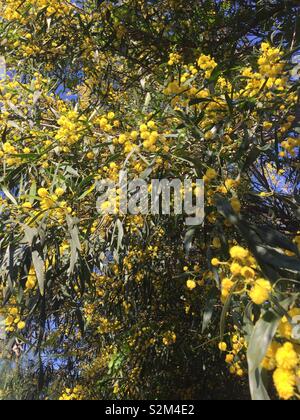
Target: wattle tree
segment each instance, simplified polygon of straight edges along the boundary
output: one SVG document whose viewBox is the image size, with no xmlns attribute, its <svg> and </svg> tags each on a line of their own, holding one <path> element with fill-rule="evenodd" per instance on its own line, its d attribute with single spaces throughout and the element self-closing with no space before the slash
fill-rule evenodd
<svg viewBox="0 0 300 420">
<path fill-rule="evenodd" d="M 300 125 L 299 80 L 300 61 L 299 2 L 287 1 L 160 1 L 124 0 L 120 1 L 8 0 L 0 2 L 0 217 L 1 360 L 0 399 L 82 400 L 173 399 L 298 399 L 300 383 L 300 171 Z M 187 213 L 166 215 L 143 212 L 128 214 L 122 210 L 122 175 L 126 171 L 129 181 L 142 180 L 148 183 L 151 196 L 151 180 L 205 180 L 205 221 L 196 226 L 186 226 Z M 119 185 L 114 194 L 101 201 L 101 182 L 106 181 Z"/>
</svg>

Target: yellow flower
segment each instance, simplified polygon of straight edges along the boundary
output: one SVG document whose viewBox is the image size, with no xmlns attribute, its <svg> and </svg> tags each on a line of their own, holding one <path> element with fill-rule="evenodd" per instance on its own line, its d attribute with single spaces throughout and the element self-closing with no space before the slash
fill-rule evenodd
<svg viewBox="0 0 300 420">
<path fill-rule="evenodd" d="M 294 348 L 293 344 L 288 342 L 289 343 L 286 343 L 278 350 L 276 354 L 276 358 L 277 366 L 280 368 L 290 370 L 294 369 L 298 364 L 299 359 L 297 354 Z"/>
<path fill-rule="evenodd" d="M 36 283 L 35 279 L 31 278 L 27 280 L 26 284 L 26 288 L 30 290 L 35 288 Z"/>
<path fill-rule="evenodd" d="M 280 348 L 280 344 L 275 342 L 273 342 L 270 346 L 262 363 L 261 366 L 265 369 L 269 371 L 271 371 L 275 369 L 276 367 L 276 354 L 279 348 Z"/>
<path fill-rule="evenodd" d="M 214 180 L 217 176 L 217 172 L 214 169 L 210 168 L 209 168 L 206 173 L 206 176 L 209 181 L 210 181 Z"/>
<path fill-rule="evenodd" d="M 15 316 L 18 314 L 18 308 L 14 307 L 9 310 L 10 315 Z"/>
<path fill-rule="evenodd" d="M 219 259 L 215 258 L 213 258 L 211 262 L 212 266 L 214 266 L 215 267 L 220 265 L 220 263 Z"/>
<path fill-rule="evenodd" d="M 235 246 L 231 248 L 230 252 L 231 258 L 235 259 L 239 259 L 241 260 L 246 259 L 249 255 L 249 251 L 239 246 Z"/>
<path fill-rule="evenodd" d="M 131 140 L 136 141 L 139 135 L 140 134 L 136 131 L 132 131 L 130 134 L 130 136 Z"/>
<path fill-rule="evenodd" d="M 44 188 L 40 188 L 38 191 L 38 196 L 42 198 L 45 198 L 49 196 L 49 194 L 48 190 Z"/>
<path fill-rule="evenodd" d="M 64 195 L 65 191 L 64 189 L 59 187 L 59 189 L 58 187 L 55 191 L 55 195 L 57 195 L 58 197 L 62 197 L 60 196 Z"/>
<path fill-rule="evenodd" d="M 67 145 L 72 145 L 79 141 L 81 137 L 81 133 L 84 128 L 83 122 L 84 118 L 79 116 L 78 111 L 70 110 L 67 114 L 62 116 L 58 121 L 60 127 L 55 137 L 55 138 L 59 143 Z M 100 121 L 100 128 L 105 129 L 108 122 L 105 118 Z"/>
<path fill-rule="evenodd" d="M 255 273 L 253 269 L 251 267 L 245 266 L 247 267 L 243 267 L 241 271 L 241 275 L 246 278 L 249 279 L 249 278 L 253 278 L 255 277 Z"/>
<path fill-rule="evenodd" d="M 234 355 L 232 354 L 227 354 L 226 358 L 225 360 L 227 364 L 231 364 L 234 360 Z"/>
<path fill-rule="evenodd" d="M 109 112 L 107 116 L 108 120 L 113 120 L 115 117 L 115 113 L 113 112 Z"/>
<path fill-rule="evenodd" d="M 205 76 L 208 80 L 210 78 L 213 71 L 217 66 L 217 64 L 214 59 L 210 56 L 209 56 L 202 54 L 198 60 L 198 64 L 199 68 L 205 72 Z"/>
<path fill-rule="evenodd" d="M 25 210 L 31 210 L 32 208 L 32 203 L 28 202 L 24 202 L 26 203 L 23 203 L 22 208 Z"/>
<path fill-rule="evenodd" d="M 171 331 L 169 331 L 164 335 L 163 340 L 163 344 L 166 346 L 170 346 L 176 343 L 177 337 L 175 333 Z"/>
<path fill-rule="evenodd" d="M 177 53 L 172 53 L 169 55 L 169 59 L 168 64 L 169 66 L 173 66 L 175 64 L 179 64 L 181 59 L 181 56 Z"/>
<path fill-rule="evenodd" d="M 280 368 L 278 368 L 274 373 L 273 378 L 275 386 L 280 398 L 287 400 L 291 399 L 294 395 L 294 392 L 296 384 L 296 377 L 294 373 L 292 371 Z"/>
<path fill-rule="evenodd" d="M 236 181 L 232 179 L 226 179 L 225 182 L 225 186 L 228 191 L 229 191 L 233 188 L 235 187 L 236 183 Z"/>
<path fill-rule="evenodd" d="M 252 289 L 249 293 L 249 295 L 251 299 L 255 304 L 260 305 L 261 305 L 267 301 L 270 295 L 270 293 L 272 289 L 270 282 L 264 279 L 258 279 L 255 283 L 254 287 Z"/>
<path fill-rule="evenodd" d="M 274 193 L 261 192 L 259 195 L 261 197 L 266 198 L 274 195 Z"/>
<path fill-rule="evenodd" d="M 142 124 L 140 127 L 140 131 L 141 133 L 149 131 L 148 130 L 148 128 L 146 124 Z"/>
<path fill-rule="evenodd" d="M 230 269 L 231 273 L 235 276 L 237 276 L 241 274 L 242 267 L 237 263 L 233 263 L 232 265 L 231 263 Z"/>
<path fill-rule="evenodd" d="M 149 121 L 147 124 L 148 128 L 153 129 L 157 128 L 156 127 L 156 123 L 153 121 Z"/>
<path fill-rule="evenodd" d="M 197 286 L 196 282 L 193 280 L 188 280 L 187 282 L 187 286 L 189 290 L 194 290 Z"/>
<path fill-rule="evenodd" d="M 26 283 L 26 288 L 29 290 L 34 289 L 35 286 L 37 281 L 36 274 L 34 267 L 32 267 L 29 271 Z"/>
<path fill-rule="evenodd" d="M 231 279 L 227 278 L 225 278 L 224 280 L 223 278 L 222 285 L 222 289 L 225 290 L 230 291 L 234 285 L 234 283 Z"/>
<path fill-rule="evenodd" d="M 224 342 L 220 342 L 222 343 L 219 343 L 218 347 L 220 351 L 225 352 L 226 352 L 227 348 L 227 344 Z"/>
<path fill-rule="evenodd" d="M 17 326 L 18 330 L 23 330 L 25 327 L 26 326 L 25 322 L 21 321 L 20 321 Z"/>
<path fill-rule="evenodd" d="M 279 326 L 278 331 L 282 338 L 283 337 L 289 339 L 291 339 L 292 336 L 293 328 L 287 317 L 283 317 Z M 298 308 L 293 308 L 293 309 L 289 311 L 289 316 L 292 318 L 300 316 L 300 309 Z"/>
<path fill-rule="evenodd" d="M 88 160 L 94 160 L 95 158 L 95 154 L 92 152 L 88 152 L 86 156 Z"/>
</svg>

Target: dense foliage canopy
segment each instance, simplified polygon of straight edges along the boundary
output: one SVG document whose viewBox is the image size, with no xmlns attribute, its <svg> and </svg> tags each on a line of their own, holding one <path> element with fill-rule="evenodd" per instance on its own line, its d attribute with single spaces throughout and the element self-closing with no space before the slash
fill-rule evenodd
<svg viewBox="0 0 300 420">
<path fill-rule="evenodd" d="M 0 287 L 3 298 L 0 309 L 6 335 L 0 342 L 2 350 L 0 399 L 176 399 L 249 398 L 248 381 L 253 399 L 298 399 L 300 391 L 300 193 L 300 109 L 299 82 L 300 56 L 299 9 L 297 1 L 137 0 L 0 0 L 0 8 L 0 265 Z M 112 215 L 103 214 L 111 205 L 109 199 L 98 206 L 98 182 L 108 178 L 116 183 L 124 169 L 132 179 L 205 178 L 205 224 L 187 227 L 184 215 L 125 215 L 117 204 Z"/>
</svg>

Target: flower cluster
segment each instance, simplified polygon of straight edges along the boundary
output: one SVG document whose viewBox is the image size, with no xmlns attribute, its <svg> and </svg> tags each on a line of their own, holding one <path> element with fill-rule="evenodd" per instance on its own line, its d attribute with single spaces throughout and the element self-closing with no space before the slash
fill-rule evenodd
<svg viewBox="0 0 300 420">
<path fill-rule="evenodd" d="M 229 366 L 230 373 L 239 377 L 244 377 L 247 368 L 246 365 L 246 359 L 245 350 L 247 350 L 247 343 L 245 338 L 241 336 L 238 326 L 234 326 L 234 330 L 230 335 L 230 345 L 231 351 L 228 347 L 227 343 L 225 342 L 219 344 L 219 350 L 226 353 L 225 361 Z"/>
<path fill-rule="evenodd" d="M 83 399 L 84 393 L 83 387 L 79 385 L 78 385 L 72 389 L 68 388 L 66 388 L 59 399 L 61 401 L 79 401 Z"/>
<path fill-rule="evenodd" d="M 248 250 L 240 246 L 232 246 L 230 252 L 231 260 L 225 263 L 220 262 L 217 258 L 212 259 L 212 265 L 216 267 L 220 266 L 224 269 L 222 275 L 222 300 L 226 299 L 229 295 L 232 289 L 236 287 L 236 293 L 240 295 L 244 293 L 248 294 L 250 298 L 255 304 L 260 305 L 264 304 L 269 298 L 272 291 L 272 287 L 269 281 L 261 277 L 260 269 L 255 259 Z"/>
<path fill-rule="evenodd" d="M 268 43 L 262 43 L 261 48 L 262 55 L 260 57 L 258 61 L 260 74 L 265 77 L 270 78 L 275 78 L 281 75 L 285 66 L 285 64 L 281 59 L 284 54 L 279 48 L 274 48 Z"/>
<path fill-rule="evenodd" d="M 85 127 L 83 123 L 85 121 L 85 117 L 80 117 L 77 111 L 71 111 L 68 112 L 58 120 L 58 124 L 60 127 L 55 137 L 59 144 L 70 146 L 78 142 L 82 138 L 83 132 Z"/>
<path fill-rule="evenodd" d="M 38 0 L 7 1 L 0 4 L 1 55 L 7 59 L 7 75 L 0 82 L 0 213 L 0 289 L 6 304 L 0 311 L 6 317 L 6 330 L 9 339 L 23 335 L 25 344 L 56 356 L 43 359 L 44 370 L 58 387 L 51 393 L 62 400 L 97 399 L 131 399 L 191 396 L 197 397 L 206 386 L 206 376 L 195 367 L 203 358 L 207 374 L 221 381 L 228 366 L 235 382 L 246 375 L 246 354 L 252 330 L 267 311 L 281 310 L 278 319 L 282 317 L 281 299 L 287 297 L 298 305 L 299 295 L 294 277 L 298 267 L 299 230 L 296 218 L 290 218 L 295 205 L 294 191 L 297 183 L 299 136 L 295 127 L 295 112 L 298 102 L 297 86 L 289 74 L 290 63 L 282 48 L 264 42 L 254 48 L 239 46 L 241 59 L 236 63 L 218 53 L 218 60 L 209 54 L 206 29 L 195 41 L 196 47 L 184 45 L 172 28 L 172 20 L 185 14 L 182 1 L 146 2 L 83 2 Z M 99 185 L 104 181 L 119 182 L 120 172 L 126 170 L 131 180 L 150 175 L 155 179 L 205 179 L 205 225 L 187 230 L 183 216 L 129 215 L 121 213 L 122 188 L 106 196 L 100 210 L 114 209 L 110 216 L 99 214 Z M 284 399 L 296 398 L 299 381 L 299 351 L 292 318 L 300 314 L 290 305 L 262 365 L 271 372 L 279 396 Z M 251 240 L 237 227 L 244 221 L 258 228 L 274 222 L 280 232 L 274 242 L 287 244 L 287 251 L 269 243 L 259 259 Z M 225 332 L 218 349 L 224 353 L 226 364 L 217 364 L 218 350 L 214 340 L 224 302 Z M 218 199 L 232 212 L 232 217 L 224 220 Z M 216 11 L 208 14 L 210 22 L 217 24 L 220 15 Z M 272 280 L 273 267 L 286 279 Z M 69 364 L 59 363 L 59 372 L 54 368 L 58 355 Z M 192 16 L 183 22 L 188 31 L 192 30 Z M 220 9 L 229 14 L 230 6 L 221 1 Z M 131 13 L 127 26 L 126 15 L 135 6 L 139 13 Z M 270 240 L 262 232 L 258 241 Z M 158 48 L 153 43 L 157 38 L 162 41 Z M 74 377 L 78 378 L 78 386 L 74 387 Z"/>
<path fill-rule="evenodd" d="M 175 333 L 171 331 L 169 331 L 165 333 L 162 340 L 164 345 L 166 346 L 170 346 L 176 343 L 177 337 Z"/>
<path fill-rule="evenodd" d="M 288 400 L 296 395 L 296 385 L 299 384 L 300 376 L 300 347 L 294 345 L 290 342 L 286 342 L 283 344 L 277 341 L 273 341 L 269 348 L 262 365 L 262 367 L 269 371 L 274 371 L 273 376 L 274 383 L 279 396 L 281 399 Z M 278 337 L 280 337 L 280 329 L 278 332 Z"/>
<path fill-rule="evenodd" d="M 62 16 L 71 11 L 70 7 L 68 7 L 67 3 L 57 0 L 52 1 L 46 0 L 37 0 L 15 1 L 9 0 L 5 2 L 5 6 L 3 9 L 3 18 L 12 21 L 16 20 L 22 22 L 20 23 L 25 23 L 24 12 L 30 8 L 32 12 L 37 13 L 45 13 L 48 18 L 56 14 L 59 16 Z"/>
<path fill-rule="evenodd" d="M 172 53 L 169 55 L 169 59 L 168 64 L 170 66 L 176 65 L 174 64 L 179 64 L 181 60 L 181 55 L 177 53 Z"/>
<path fill-rule="evenodd" d="M 23 321 L 18 307 L 17 306 L 13 306 L 8 310 L 8 314 L 5 320 L 6 330 L 8 332 L 14 332 L 17 330 L 21 331 L 22 330 L 26 327 L 26 323 Z"/>
<path fill-rule="evenodd" d="M 203 72 L 204 70 L 205 78 L 208 79 L 211 77 L 213 71 L 217 66 L 217 64 L 215 60 L 210 56 L 204 55 L 205 54 L 201 55 L 197 62 L 199 67 Z"/>
</svg>

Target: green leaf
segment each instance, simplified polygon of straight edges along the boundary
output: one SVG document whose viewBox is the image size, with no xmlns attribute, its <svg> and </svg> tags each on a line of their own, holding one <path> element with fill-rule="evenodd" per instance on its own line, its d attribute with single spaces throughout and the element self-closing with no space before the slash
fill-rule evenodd
<svg viewBox="0 0 300 420">
<path fill-rule="evenodd" d="M 277 247 L 290 251 L 296 254 L 298 253 L 298 248 L 296 244 L 294 243 L 286 236 L 272 228 L 268 226 L 264 226 L 261 228 L 254 226 L 253 227 L 253 228 L 258 234 L 262 240 L 262 243 L 264 243 L 274 248 Z"/>
<path fill-rule="evenodd" d="M 119 251 L 122 247 L 122 244 L 124 236 L 124 228 L 122 223 L 120 219 L 118 219 L 117 221 L 118 235 L 117 249 L 118 253 Z"/>
<path fill-rule="evenodd" d="M 227 315 L 228 314 L 231 302 L 232 299 L 235 292 L 239 286 L 240 285 L 240 281 L 237 281 L 232 288 L 224 304 L 221 316 L 220 325 L 220 342 L 223 342 L 224 337 L 225 333 L 225 327 Z"/>
<path fill-rule="evenodd" d="M 230 114 L 232 115 L 234 110 L 234 105 L 233 101 L 227 92 L 225 94 L 226 101 L 229 109 Z"/>
<path fill-rule="evenodd" d="M 7 187 L 2 185 L 1 188 L 2 191 L 11 202 L 16 206 L 18 206 L 18 204 L 15 198 L 10 192 Z"/>
<path fill-rule="evenodd" d="M 25 234 L 25 238 L 30 247 L 32 256 L 32 260 L 35 270 L 38 282 L 41 295 L 44 296 L 45 290 L 45 282 L 46 278 L 45 273 L 45 265 L 43 257 L 41 240 L 40 239 L 39 234 L 37 229 L 26 226 L 24 229 Z"/>
<path fill-rule="evenodd" d="M 219 295 L 220 291 L 216 288 L 212 288 L 207 296 L 205 308 L 203 313 L 202 326 L 202 334 L 206 331 L 210 324 L 212 320 L 212 318 L 216 303 L 218 302 Z"/>
<path fill-rule="evenodd" d="M 227 219 L 234 225 L 238 225 L 241 220 L 241 216 L 235 213 L 231 205 L 227 199 L 220 195 L 218 195 L 215 199 L 217 209 L 219 212 L 221 214 Z"/>
<path fill-rule="evenodd" d="M 5 252 L 1 263 L 0 272 L 0 276 L 2 279 L 4 284 L 7 282 L 9 289 L 7 293 L 7 297 L 10 297 L 10 293 L 12 292 L 15 285 L 18 279 L 21 267 L 26 255 L 28 248 L 26 245 L 20 245 L 18 246 L 13 244 L 9 244 Z M 5 301 L 7 300 L 5 297 Z"/>
<path fill-rule="evenodd" d="M 30 196 L 30 200 L 31 204 L 33 204 L 35 200 L 34 196 L 35 198 L 37 191 L 37 185 L 35 181 L 33 181 L 31 185 L 29 196 Z"/>
<path fill-rule="evenodd" d="M 66 219 L 67 220 L 68 228 L 70 236 L 70 241 L 71 253 L 69 271 L 68 269 L 69 274 L 73 274 L 74 272 L 75 266 L 78 260 L 80 252 L 81 252 L 81 246 L 79 236 L 79 231 L 75 220 L 69 215 L 68 215 Z"/>
</svg>

